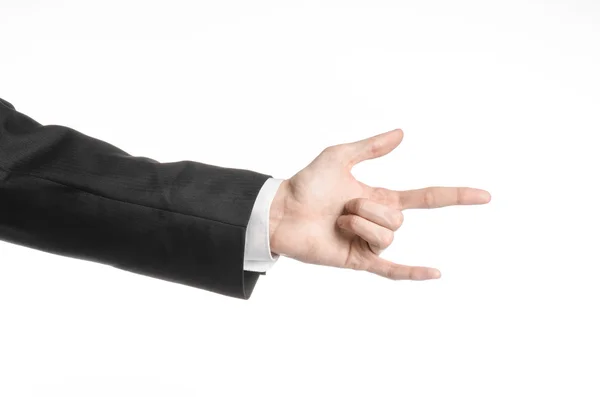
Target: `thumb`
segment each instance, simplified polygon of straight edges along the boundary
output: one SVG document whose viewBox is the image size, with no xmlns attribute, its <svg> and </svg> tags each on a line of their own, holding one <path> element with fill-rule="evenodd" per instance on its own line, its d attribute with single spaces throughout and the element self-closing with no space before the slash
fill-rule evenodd
<svg viewBox="0 0 600 397">
<path fill-rule="evenodd" d="M 347 149 L 349 163 L 351 167 L 363 161 L 380 157 L 389 153 L 399 145 L 403 138 L 403 131 L 400 129 L 393 130 L 358 141 L 341 145 Z"/>
</svg>

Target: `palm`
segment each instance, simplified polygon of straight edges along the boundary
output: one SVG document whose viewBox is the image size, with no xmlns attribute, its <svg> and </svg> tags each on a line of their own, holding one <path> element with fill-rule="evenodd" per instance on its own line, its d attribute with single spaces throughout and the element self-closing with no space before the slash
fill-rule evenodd
<svg viewBox="0 0 600 397">
<path fill-rule="evenodd" d="M 286 235 L 294 233 L 295 237 L 293 244 L 287 251 L 295 258 L 304 262 L 342 267 L 346 265 L 350 249 L 358 238 L 342 231 L 336 227 L 336 220 L 342 214 L 346 202 L 357 197 L 365 197 L 365 190 L 354 178 L 350 172 L 342 167 L 331 166 L 334 159 L 329 158 L 327 154 L 323 154 L 306 168 L 290 179 L 291 198 L 287 210 L 294 221 L 281 225 L 289 230 L 279 230 Z"/>
<path fill-rule="evenodd" d="M 415 279 L 436 278 L 436 269 L 410 267 L 395 264 L 378 257 L 379 252 L 391 243 L 393 233 L 402 223 L 402 210 L 408 208 L 427 208 L 458 204 L 479 204 L 489 201 L 489 193 L 477 189 L 463 188 L 431 188 L 400 192 L 370 187 L 356 180 L 351 173 L 352 167 L 358 162 L 387 154 L 402 141 L 402 131 L 395 130 L 362 141 L 330 147 L 325 150 L 312 162 L 285 183 L 284 216 L 276 226 L 271 240 L 274 251 L 304 262 L 332 266 L 366 270 L 391 278 L 410 278 Z"/>
</svg>

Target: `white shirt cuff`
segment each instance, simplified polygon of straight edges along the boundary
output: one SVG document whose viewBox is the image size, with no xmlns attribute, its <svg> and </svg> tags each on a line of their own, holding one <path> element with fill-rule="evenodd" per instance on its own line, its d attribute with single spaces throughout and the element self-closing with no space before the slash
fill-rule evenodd
<svg viewBox="0 0 600 397">
<path fill-rule="evenodd" d="M 279 255 L 273 254 L 270 249 L 269 227 L 270 213 L 270 208 L 273 200 L 280 185 L 284 180 L 280 179 L 270 178 L 263 185 L 257 197 L 251 213 L 250 219 L 247 227 L 246 234 L 244 260 L 244 270 L 258 272 L 266 272 L 273 266 L 279 257 Z"/>
</svg>

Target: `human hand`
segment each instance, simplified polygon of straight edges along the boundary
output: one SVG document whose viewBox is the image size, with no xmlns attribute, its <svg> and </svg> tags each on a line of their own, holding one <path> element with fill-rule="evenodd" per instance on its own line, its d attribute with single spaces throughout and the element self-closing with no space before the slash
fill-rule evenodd
<svg viewBox="0 0 600 397">
<path fill-rule="evenodd" d="M 379 257 L 380 252 L 392 243 L 395 232 L 403 222 L 403 210 L 419 208 L 435 208 L 453 205 L 487 204 L 492 196 L 485 190 L 463 187 L 431 187 L 417 190 L 395 191 L 377 187 L 371 187 L 356 180 L 351 173 L 352 167 L 362 161 L 383 156 L 398 146 L 403 138 L 403 130 L 397 129 L 360 141 L 328 147 L 306 167 L 289 179 L 282 182 L 272 204 L 270 214 L 270 246 L 273 253 L 293 258 L 302 262 L 368 271 L 395 280 L 403 279 L 422 280 L 439 278 L 441 274 L 438 269 L 397 264 Z"/>
</svg>

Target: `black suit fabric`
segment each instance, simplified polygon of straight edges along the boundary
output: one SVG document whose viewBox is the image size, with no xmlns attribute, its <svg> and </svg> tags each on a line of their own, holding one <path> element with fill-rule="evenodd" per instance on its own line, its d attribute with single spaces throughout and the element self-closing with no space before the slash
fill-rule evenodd
<svg viewBox="0 0 600 397">
<path fill-rule="evenodd" d="M 57 254 L 106 264 L 137 273 L 192 286 L 234 297 L 249 299 L 260 273 L 243 271 L 245 235 L 252 208 L 262 185 L 270 176 L 246 170 L 219 167 L 190 161 L 163 163 L 144 157 L 135 157 L 111 145 L 64 126 L 42 125 L 14 108 L 10 103 L 0 99 L 0 239 L 13 243 Z"/>
</svg>

